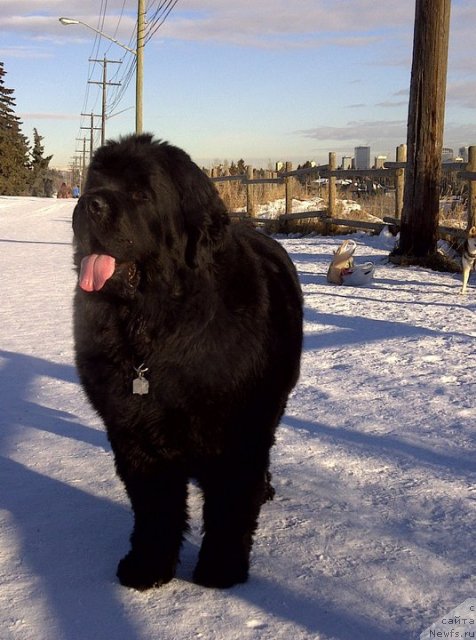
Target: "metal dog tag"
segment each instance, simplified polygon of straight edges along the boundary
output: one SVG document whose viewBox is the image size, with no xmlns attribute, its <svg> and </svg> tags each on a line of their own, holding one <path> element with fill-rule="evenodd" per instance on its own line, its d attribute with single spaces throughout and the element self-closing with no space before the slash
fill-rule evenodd
<svg viewBox="0 0 476 640">
<path fill-rule="evenodd" d="M 148 380 L 143 377 L 140 377 L 133 380 L 133 394 L 144 395 L 148 394 L 149 388 L 149 384 Z"/>
<path fill-rule="evenodd" d="M 141 364 L 138 368 L 134 368 L 138 376 L 138 377 L 133 380 L 132 389 L 132 393 L 139 395 L 144 395 L 148 394 L 149 390 L 149 381 L 143 376 L 149 369 L 144 367 L 144 364 Z"/>
</svg>

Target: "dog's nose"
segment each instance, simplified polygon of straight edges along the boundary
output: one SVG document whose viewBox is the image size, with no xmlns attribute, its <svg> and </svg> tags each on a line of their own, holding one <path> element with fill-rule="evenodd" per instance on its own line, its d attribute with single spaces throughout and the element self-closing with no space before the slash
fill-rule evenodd
<svg viewBox="0 0 476 640">
<path fill-rule="evenodd" d="M 87 195 L 83 196 L 86 201 L 85 203 L 87 211 L 90 215 L 97 217 L 102 217 L 109 212 L 109 206 L 104 198 L 99 195 L 95 194 L 93 195 Z"/>
</svg>

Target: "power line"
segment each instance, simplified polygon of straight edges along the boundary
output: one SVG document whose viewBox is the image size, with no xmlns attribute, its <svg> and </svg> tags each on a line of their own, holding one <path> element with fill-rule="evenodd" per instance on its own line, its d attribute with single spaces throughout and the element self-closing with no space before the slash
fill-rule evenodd
<svg viewBox="0 0 476 640">
<path fill-rule="evenodd" d="M 150 22 L 148 27 L 146 36 L 145 43 L 149 42 L 150 40 L 155 34 L 159 28 L 163 25 L 167 18 L 178 2 L 178 0 L 168 0 L 167 2 L 163 1 L 156 11 Z"/>
<path fill-rule="evenodd" d="M 124 97 L 135 75 L 137 66 L 137 57 L 132 54 L 125 52 L 120 61 L 124 62 L 111 77 L 111 81 L 106 88 L 107 94 L 107 117 L 111 117 Z M 179 0 L 152 0 L 147 9 L 149 15 L 144 40 L 144 45 L 148 43 L 165 22 L 177 4 Z M 80 132 L 84 125 L 84 115 L 96 111 L 100 96 L 98 91 L 91 105 L 91 98 L 90 85 L 95 83 L 92 79 L 95 74 L 98 63 L 99 56 L 98 52 L 104 39 L 96 33 L 91 50 L 86 89 L 81 113 L 83 117 L 80 123 Z M 108 0 L 101 0 L 97 24 L 97 31 L 103 31 L 108 9 Z M 120 12 L 113 33 L 115 38 L 125 14 L 126 0 L 123 0 Z M 129 47 L 133 49 L 137 38 L 137 21 L 129 39 Z M 104 58 L 112 45 L 108 42 L 108 46 L 105 50 Z M 96 145 L 99 134 L 95 134 L 94 144 Z M 103 100 L 104 98 L 104 86 L 103 88 Z"/>
</svg>

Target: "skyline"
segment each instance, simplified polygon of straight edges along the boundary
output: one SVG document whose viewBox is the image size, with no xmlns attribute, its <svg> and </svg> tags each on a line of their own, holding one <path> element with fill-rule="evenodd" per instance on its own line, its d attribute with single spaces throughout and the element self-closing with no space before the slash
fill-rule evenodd
<svg viewBox="0 0 476 640">
<path fill-rule="evenodd" d="M 355 146 L 370 146 L 373 155 L 385 155 L 394 160 L 396 146 L 405 142 L 413 39 L 414 0 L 404 0 L 392 7 L 387 1 L 355 0 L 351 3 L 328 0 L 301 0 L 298 8 L 282 0 L 242 1 L 239 6 L 225 5 L 219 0 L 180 0 L 163 4 L 173 9 L 145 46 L 144 129 L 185 149 L 199 165 L 210 166 L 214 161 L 239 160 L 262 166 L 281 160 L 326 162 L 329 150 L 341 155 L 353 154 Z M 81 113 L 100 113 L 102 65 L 89 58 L 122 61 L 108 64 L 108 81 L 123 81 L 123 87 L 108 86 L 108 105 L 114 109 L 106 124 L 106 139 L 134 131 L 134 106 L 133 55 L 81 25 L 63 26 L 58 20 L 61 15 L 78 19 L 134 48 L 137 0 L 76 0 L 66 3 L 32 0 L 2 0 L 0 7 L 0 56 L 6 71 L 5 85 L 13 90 L 23 133 L 32 141 L 34 127 L 44 139 L 45 155 L 52 155 L 51 167 L 67 167 L 76 150 L 75 139 L 89 134 L 79 126 L 89 125 L 90 118 L 81 118 Z M 476 64 L 467 46 L 476 25 L 476 7 L 465 6 L 464 0 L 452 0 L 444 147 L 458 148 L 476 143 L 475 125 Z M 150 0 L 147 14 L 150 19 L 161 4 L 160 0 Z M 126 78 L 133 79 L 124 92 Z"/>
</svg>

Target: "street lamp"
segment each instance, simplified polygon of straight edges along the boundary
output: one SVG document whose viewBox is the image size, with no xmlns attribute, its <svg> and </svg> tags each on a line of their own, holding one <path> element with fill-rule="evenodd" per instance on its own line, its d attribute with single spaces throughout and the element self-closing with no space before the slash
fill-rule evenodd
<svg viewBox="0 0 476 640">
<path fill-rule="evenodd" d="M 137 27 L 137 48 L 133 49 L 123 44 L 116 39 L 80 20 L 72 18 L 63 17 L 59 18 L 60 23 L 66 26 L 79 24 L 93 31 L 109 40 L 136 56 L 136 109 L 135 130 L 137 134 L 141 133 L 143 129 L 143 70 L 145 37 L 145 0 L 138 0 Z"/>
</svg>

